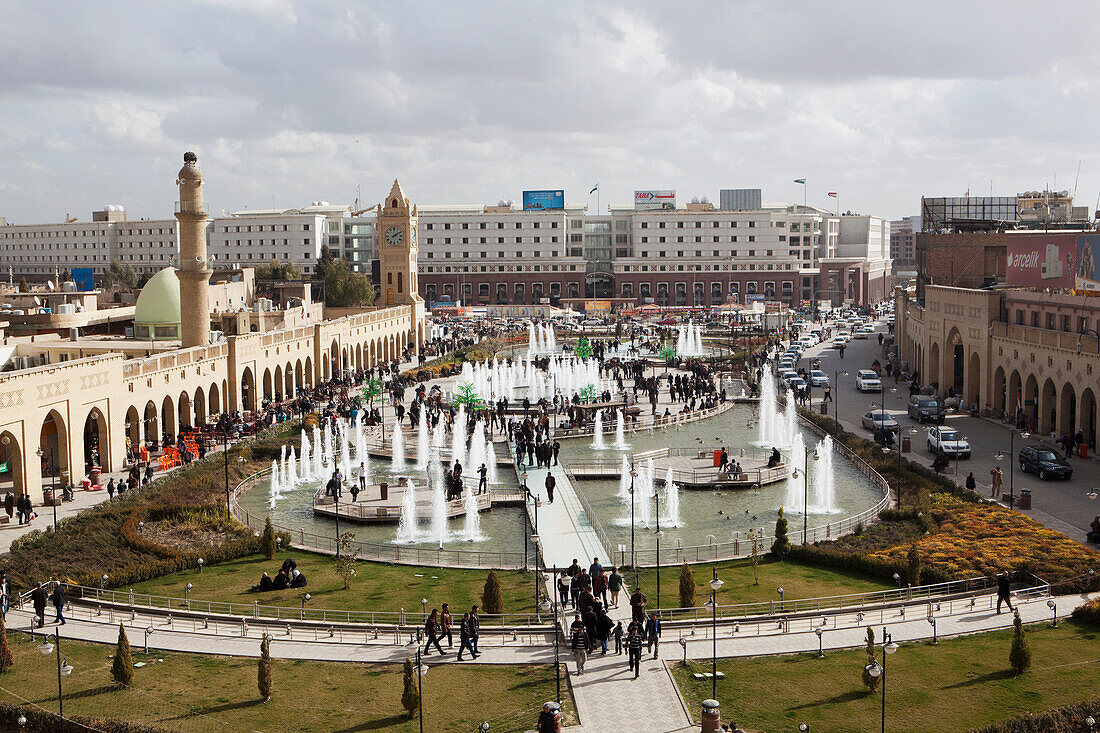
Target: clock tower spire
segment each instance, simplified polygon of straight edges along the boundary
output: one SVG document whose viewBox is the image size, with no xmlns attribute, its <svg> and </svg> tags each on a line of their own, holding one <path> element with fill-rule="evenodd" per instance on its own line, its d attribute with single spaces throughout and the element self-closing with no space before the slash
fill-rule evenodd
<svg viewBox="0 0 1100 733">
<path fill-rule="evenodd" d="M 385 201 L 378 207 L 377 229 L 380 258 L 382 306 L 417 305 L 422 309 L 423 300 L 418 293 L 417 262 L 418 250 L 416 235 L 417 229 L 417 209 L 404 194 L 399 181 L 395 179 L 390 192 Z"/>
</svg>

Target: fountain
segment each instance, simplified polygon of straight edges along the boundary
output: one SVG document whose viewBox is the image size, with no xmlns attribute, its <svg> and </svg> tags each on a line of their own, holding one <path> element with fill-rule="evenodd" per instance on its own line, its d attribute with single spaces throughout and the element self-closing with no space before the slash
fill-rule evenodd
<svg viewBox="0 0 1100 733">
<path fill-rule="evenodd" d="M 811 489 L 811 500 L 809 509 L 812 513 L 825 514 L 835 513 L 841 510 L 836 506 L 835 489 L 835 476 L 833 472 L 833 440 L 831 436 L 826 436 L 818 445 L 817 449 L 818 459 L 814 465 Z"/>
<path fill-rule="evenodd" d="M 640 473 L 639 480 L 635 490 L 637 509 L 636 517 L 641 526 L 647 528 L 651 527 L 653 509 L 654 479 L 654 468 L 652 459 L 648 459 Z"/>
<path fill-rule="evenodd" d="M 670 466 L 666 471 L 665 480 L 665 505 L 667 508 L 667 521 L 670 527 L 681 527 L 680 510 L 680 490 L 673 480 L 673 470 Z"/>
<path fill-rule="evenodd" d="M 400 518 L 396 538 L 396 542 L 400 544 L 407 544 L 415 542 L 418 538 L 417 515 L 415 494 L 413 485 L 410 483 L 405 486 L 403 493 Z M 432 484 L 432 478 L 429 472 L 428 482 L 430 491 Z"/>
<path fill-rule="evenodd" d="M 466 541 L 471 542 L 483 539 L 480 530 L 480 519 L 475 491 L 477 485 L 476 481 L 464 481 L 464 500 L 465 522 L 463 537 Z"/>
<path fill-rule="evenodd" d="M 775 445 L 779 418 L 778 410 L 776 386 L 774 378 L 770 370 L 765 367 L 760 389 L 760 396 L 758 404 L 759 417 L 758 422 L 758 444 L 763 447 Z"/>
<path fill-rule="evenodd" d="M 460 405 L 456 413 L 452 427 L 451 463 L 457 462 L 465 468 L 467 464 L 466 455 L 466 414 L 464 405 Z"/>
<path fill-rule="evenodd" d="M 300 472 L 298 477 L 299 481 L 307 481 L 310 477 L 310 442 L 305 429 L 303 428 L 300 439 L 301 451 L 301 459 L 299 462 L 299 468 Z"/>
<path fill-rule="evenodd" d="M 400 426 L 396 424 L 392 429 L 391 439 L 392 467 L 399 470 L 405 468 L 405 458 L 404 439 L 403 432 Z"/>
<path fill-rule="evenodd" d="M 616 411 L 617 413 L 615 437 L 612 447 L 616 449 L 623 450 L 629 448 L 629 444 L 625 440 L 625 420 L 624 411 L 620 409 Z"/>
<path fill-rule="evenodd" d="M 418 425 L 417 434 L 417 451 L 416 468 L 422 471 L 427 467 L 427 463 L 429 459 L 429 444 L 427 414 L 427 410 L 425 405 L 425 409 L 421 409 Z"/>
<path fill-rule="evenodd" d="M 702 335 L 700 327 L 693 322 L 689 322 L 679 329 L 676 347 L 676 353 L 680 356 L 700 356 L 705 354 L 702 344 Z"/>
<path fill-rule="evenodd" d="M 623 454 L 621 462 L 621 466 L 618 496 L 622 501 L 629 501 L 630 495 L 630 475 L 631 465 L 628 459 L 627 455 Z"/>
<path fill-rule="evenodd" d="M 271 478 L 269 492 L 269 507 L 274 509 L 281 494 L 280 479 L 279 475 L 280 471 L 277 460 L 273 460 L 271 466 Z"/>
<path fill-rule="evenodd" d="M 431 515 L 430 538 L 437 543 L 439 548 L 443 547 L 447 534 L 446 497 L 441 464 L 433 460 L 429 465 L 428 478 L 429 493 L 431 498 Z"/>
<path fill-rule="evenodd" d="M 595 450 L 605 450 L 606 448 L 603 433 L 603 426 L 602 421 L 603 409 L 598 409 L 595 414 L 593 440 L 591 448 Z"/>
<path fill-rule="evenodd" d="M 788 459 L 788 474 L 785 510 L 790 513 L 806 513 L 805 499 L 806 466 L 805 461 L 806 455 L 804 441 L 800 433 L 795 438 Z"/>
</svg>

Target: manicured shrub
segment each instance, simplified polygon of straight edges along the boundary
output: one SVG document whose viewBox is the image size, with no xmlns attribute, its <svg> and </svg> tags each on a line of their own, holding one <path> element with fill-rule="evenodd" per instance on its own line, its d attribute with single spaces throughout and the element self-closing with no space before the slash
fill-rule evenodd
<svg viewBox="0 0 1100 733">
<path fill-rule="evenodd" d="M 863 684 L 867 687 L 869 693 L 874 693 L 883 676 L 876 677 L 870 674 L 867 667 L 876 662 L 875 649 L 875 635 L 872 628 L 868 625 L 867 629 L 865 649 L 866 651 L 866 661 L 864 666 L 861 671 Z"/>
<path fill-rule="evenodd" d="M 124 625 L 120 623 L 118 637 L 112 667 L 112 677 L 117 685 L 121 687 L 128 687 L 132 686 L 134 675 L 134 669 L 131 648 L 126 634 Z"/>
<path fill-rule="evenodd" d="M 788 521 L 785 516 L 783 508 L 781 506 L 778 511 L 778 515 L 775 528 L 774 540 L 771 546 L 771 552 L 779 558 L 784 559 L 788 554 L 790 547 L 788 536 Z"/>
<path fill-rule="evenodd" d="M 485 614 L 498 614 L 503 613 L 503 602 L 501 586 L 499 579 L 495 570 L 490 570 L 485 582 L 482 594 L 482 609 Z"/>
<path fill-rule="evenodd" d="M 265 521 L 265 526 L 260 539 L 260 550 L 266 559 L 270 560 L 274 559 L 277 549 L 276 535 L 269 514 Z"/>
<path fill-rule="evenodd" d="M 1014 614 L 1014 627 L 1013 638 L 1009 658 L 1010 666 L 1017 675 L 1029 669 L 1031 665 L 1031 652 L 1029 643 L 1026 636 L 1018 610 Z"/>
<path fill-rule="evenodd" d="M 265 633 L 260 644 L 260 656 L 258 660 L 258 675 L 257 680 L 259 693 L 262 701 L 266 702 L 270 700 L 272 691 L 272 677 L 270 651 L 269 649 L 270 641 L 270 636 Z"/>
<path fill-rule="evenodd" d="M 6 630 L 6 624 L 4 616 L 0 614 L 0 674 L 12 668 L 14 661 L 13 654 L 8 641 Z"/>
<path fill-rule="evenodd" d="M 1081 622 L 1096 625 L 1100 625 L 1100 598 L 1096 598 L 1076 608 L 1072 613 L 1072 618 Z"/>
<path fill-rule="evenodd" d="M 689 564 L 685 561 L 680 568 L 679 591 L 680 608 L 689 608 L 696 606 L 696 583 L 694 575 Z"/>
<path fill-rule="evenodd" d="M 410 719 L 416 716 L 418 712 L 420 699 L 417 684 L 416 671 L 412 659 L 406 655 L 403 672 L 403 691 L 401 699 L 401 703 L 407 715 Z"/>
</svg>

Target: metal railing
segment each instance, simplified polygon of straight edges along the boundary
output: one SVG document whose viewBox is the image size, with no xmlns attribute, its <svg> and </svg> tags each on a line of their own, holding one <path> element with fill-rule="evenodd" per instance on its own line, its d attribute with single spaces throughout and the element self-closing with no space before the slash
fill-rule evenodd
<svg viewBox="0 0 1100 733">
<path fill-rule="evenodd" d="M 730 399 L 711 408 L 701 409 L 686 413 L 675 413 L 668 416 L 658 415 L 648 422 L 643 422 L 644 414 L 636 421 L 624 425 L 624 433 L 636 433 L 655 428 L 686 424 L 708 418 L 722 413 L 732 408 L 736 404 Z M 554 432 L 554 438 L 590 437 L 594 435 L 594 430 L 590 425 L 585 427 L 568 429 L 556 428 Z"/>
<path fill-rule="evenodd" d="M 764 485 L 786 479 L 790 468 L 785 463 L 772 468 L 763 467 L 743 469 L 737 474 L 721 473 L 715 467 L 699 470 L 672 469 L 672 479 L 675 483 L 694 485 L 714 485 L 719 483 Z M 617 476 L 621 471 L 621 460 L 596 458 L 592 459 L 571 460 L 569 464 L 572 474 L 582 476 Z M 694 458 L 710 460 L 714 452 L 721 452 L 722 448 L 661 448 L 632 455 L 634 463 L 673 456 L 689 456 Z M 732 461 L 745 458 L 766 460 L 770 455 L 770 451 L 749 448 L 733 451 L 729 456 Z M 663 471 L 656 477 L 662 479 L 668 474 Z"/>
<path fill-rule="evenodd" d="M 426 548 L 359 541 L 353 541 L 350 546 L 350 551 L 357 552 L 359 559 L 407 565 L 442 567 L 463 567 L 483 569 L 524 569 L 523 553 L 469 549 Z M 275 531 L 289 536 L 293 545 L 302 550 L 335 555 L 337 543 L 335 535 L 327 536 L 274 524 Z M 261 532 L 265 525 L 266 516 L 256 516 L 241 507 L 237 498 L 241 492 L 261 477 L 270 473 L 270 466 L 245 478 L 233 489 L 231 505 L 234 517 L 254 532 Z"/>
<path fill-rule="evenodd" d="M 185 612 L 201 615 L 233 616 L 238 618 L 295 622 L 308 622 L 354 624 L 365 624 L 373 626 L 422 626 L 428 617 L 426 610 L 404 609 L 393 611 L 352 610 L 314 608 L 307 604 L 290 606 L 262 605 L 257 601 L 242 603 L 213 601 L 190 597 L 183 598 L 135 592 L 131 590 L 115 590 L 67 584 L 63 585 L 68 600 L 94 601 L 122 606 L 142 613 L 159 611 L 164 612 Z M 548 626 L 552 624 L 553 612 L 533 612 L 498 614 L 479 614 L 482 626 L 515 627 Z"/>
<path fill-rule="evenodd" d="M 590 525 L 596 534 L 603 548 L 606 557 L 613 557 L 613 547 L 601 523 L 592 508 L 584 492 L 577 487 L 577 480 L 571 471 L 568 465 L 563 462 L 560 466 L 573 487 L 574 491 Z"/>
</svg>

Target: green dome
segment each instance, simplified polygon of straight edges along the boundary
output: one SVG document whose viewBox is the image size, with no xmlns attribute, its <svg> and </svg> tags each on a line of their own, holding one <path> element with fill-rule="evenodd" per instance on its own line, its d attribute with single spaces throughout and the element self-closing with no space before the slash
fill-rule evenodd
<svg viewBox="0 0 1100 733">
<path fill-rule="evenodd" d="M 179 339 L 179 329 L 181 321 L 180 284 L 174 268 L 169 267 L 162 270 L 153 276 L 142 289 L 136 301 L 134 321 L 136 339 Z"/>
</svg>

